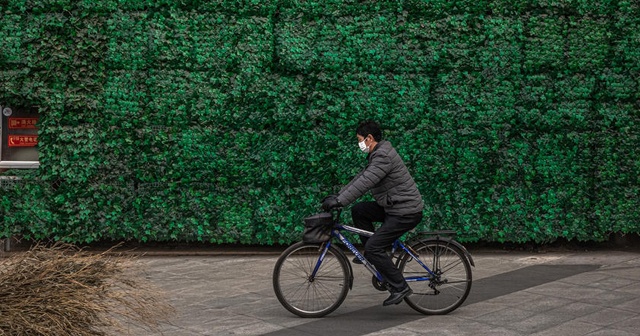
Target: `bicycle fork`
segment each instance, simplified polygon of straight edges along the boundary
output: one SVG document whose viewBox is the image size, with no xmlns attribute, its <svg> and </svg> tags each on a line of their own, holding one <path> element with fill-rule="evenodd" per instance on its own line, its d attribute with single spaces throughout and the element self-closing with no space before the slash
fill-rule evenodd
<svg viewBox="0 0 640 336">
<path fill-rule="evenodd" d="M 331 243 L 330 241 L 329 241 L 322 245 L 321 246 L 322 253 L 320 255 L 312 272 L 309 276 L 308 281 L 309 279 L 309 283 L 314 281 L 318 271 L 330 247 Z"/>
<path fill-rule="evenodd" d="M 363 261 L 363 265 L 381 282 L 384 282 L 384 278 L 382 276 L 369 261 L 364 258 L 364 257 L 343 235 L 336 231 L 334 235 L 361 260 Z M 317 275 L 317 273 L 321 266 L 331 246 L 331 241 L 327 241 L 319 249 L 321 252 L 316 263 L 312 272 L 308 278 L 309 282 L 313 282 Z M 352 286 L 353 278 L 353 272 L 350 265 L 345 256 L 345 260 L 349 267 L 350 279 L 350 287 Z"/>
</svg>

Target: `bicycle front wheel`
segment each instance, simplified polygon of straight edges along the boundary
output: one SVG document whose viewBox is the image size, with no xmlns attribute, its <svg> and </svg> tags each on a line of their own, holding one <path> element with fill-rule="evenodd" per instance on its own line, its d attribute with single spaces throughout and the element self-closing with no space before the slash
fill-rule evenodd
<svg viewBox="0 0 640 336">
<path fill-rule="evenodd" d="M 332 312 L 340 306 L 347 296 L 349 288 L 349 270 L 347 262 L 339 250 L 332 245 L 328 250 L 317 271 L 315 277 L 311 277 L 323 251 L 321 244 L 311 244 L 300 242 L 291 246 L 282 253 L 275 265 L 273 275 L 273 285 L 276 296 L 281 304 L 289 311 L 301 317 L 322 317 Z"/>
<path fill-rule="evenodd" d="M 467 258 L 460 249 L 444 240 L 437 240 L 423 240 L 412 246 L 420 261 L 432 271 L 434 275 L 429 274 L 417 261 L 407 254 L 400 261 L 399 268 L 411 287 L 414 293 L 404 300 L 414 309 L 424 314 L 437 315 L 447 314 L 460 306 L 466 299 L 470 291 L 472 282 L 471 266 Z"/>
</svg>

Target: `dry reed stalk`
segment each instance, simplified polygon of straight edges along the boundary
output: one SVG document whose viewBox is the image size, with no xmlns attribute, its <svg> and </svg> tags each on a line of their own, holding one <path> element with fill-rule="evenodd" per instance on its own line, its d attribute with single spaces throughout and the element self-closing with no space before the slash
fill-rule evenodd
<svg viewBox="0 0 640 336">
<path fill-rule="evenodd" d="M 10 336 L 67 335 L 71 336 L 128 334 L 129 326 L 157 332 L 160 324 L 168 320 L 174 310 L 165 300 L 160 290 L 144 278 L 141 265 L 134 256 L 125 256 L 114 254 L 111 250 L 98 254 L 93 254 L 69 245 L 58 243 L 51 247 L 37 246 L 24 253 L 16 254 L 0 261 L 0 336 Z"/>
</svg>

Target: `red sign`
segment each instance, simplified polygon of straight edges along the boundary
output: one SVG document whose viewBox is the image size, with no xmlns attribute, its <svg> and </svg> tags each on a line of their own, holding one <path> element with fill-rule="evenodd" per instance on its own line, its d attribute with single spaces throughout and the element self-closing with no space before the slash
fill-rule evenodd
<svg viewBox="0 0 640 336">
<path fill-rule="evenodd" d="M 8 138 L 8 146 L 11 147 L 33 147 L 37 145 L 38 141 L 38 136 L 36 135 L 9 135 Z"/>
<path fill-rule="evenodd" d="M 38 120 L 38 118 L 8 118 L 9 125 L 8 126 L 9 129 L 36 129 L 36 124 Z"/>
</svg>

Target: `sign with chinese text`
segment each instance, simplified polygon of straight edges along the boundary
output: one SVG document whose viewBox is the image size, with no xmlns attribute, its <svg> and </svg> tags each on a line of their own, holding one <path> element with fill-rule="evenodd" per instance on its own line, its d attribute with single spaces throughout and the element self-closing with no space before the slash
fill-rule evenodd
<svg viewBox="0 0 640 336">
<path fill-rule="evenodd" d="M 8 138 L 8 147 L 33 147 L 37 145 L 38 141 L 38 136 L 36 135 L 9 135 Z"/>
<path fill-rule="evenodd" d="M 36 126 L 38 119 L 39 118 L 10 118 L 12 117 L 8 118 L 8 128 L 11 129 L 37 129 Z"/>
</svg>

